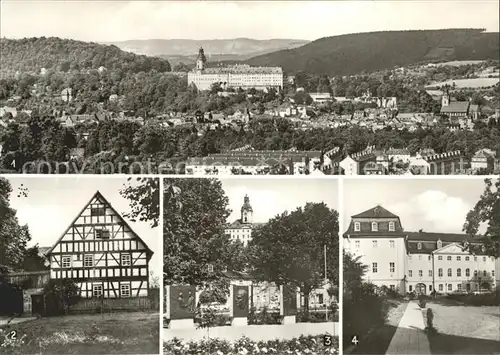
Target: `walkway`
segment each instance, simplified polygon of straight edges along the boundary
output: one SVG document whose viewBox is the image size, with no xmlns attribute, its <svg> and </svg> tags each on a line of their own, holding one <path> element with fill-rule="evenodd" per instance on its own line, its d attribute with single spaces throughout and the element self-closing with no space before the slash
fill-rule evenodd
<svg viewBox="0 0 500 355">
<path fill-rule="evenodd" d="M 338 336 L 339 324 L 332 322 L 327 322 L 323 323 L 302 323 L 279 325 L 259 325 L 237 326 L 225 326 L 210 328 L 209 333 L 210 338 L 217 338 L 229 341 L 235 341 L 244 336 L 249 338 L 254 341 L 265 341 L 277 339 L 284 339 L 289 340 L 293 338 L 297 338 L 301 336 L 328 334 Z M 207 329 L 194 329 L 164 329 L 164 341 L 168 341 L 174 338 L 181 339 L 187 341 L 191 340 L 195 341 L 199 341 L 207 336 Z"/>
<path fill-rule="evenodd" d="M 429 342 L 426 334 L 424 331 L 425 327 L 424 320 L 421 310 L 416 301 L 410 301 L 393 337 L 387 350 L 385 355 L 401 355 L 406 354 L 411 355 L 422 354 L 431 355 Z"/>
<path fill-rule="evenodd" d="M 12 319 L 12 320 L 9 324 L 8 321 L 11 318 L 4 317 L 0 317 L 0 327 L 6 326 L 8 324 L 11 326 L 33 320 L 37 319 L 35 318 L 37 317 L 20 317 Z"/>
</svg>

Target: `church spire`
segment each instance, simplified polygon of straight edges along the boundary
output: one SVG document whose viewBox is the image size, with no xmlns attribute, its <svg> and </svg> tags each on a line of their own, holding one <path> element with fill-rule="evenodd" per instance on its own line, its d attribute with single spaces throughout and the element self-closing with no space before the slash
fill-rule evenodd
<svg viewBox="0 0 500 355">
<path fill-rule="evenodd" d="M 241 219 L 242 223 L 252 223 L 252 220 L 253 210 L 250 204 L 250 201 L 248 195 L 245 195 L 244 200 L 244 202 L 241 208 Z"/>
<path fill-rule="evenodd" d="M 196 62 L 196 66 L 197 70 L 204 70 L 205 68 L 206 61 L 207 61 L 204 53 L 204 49 L 201 47 L 200 47 L 198 55 Z"/>
</svg>

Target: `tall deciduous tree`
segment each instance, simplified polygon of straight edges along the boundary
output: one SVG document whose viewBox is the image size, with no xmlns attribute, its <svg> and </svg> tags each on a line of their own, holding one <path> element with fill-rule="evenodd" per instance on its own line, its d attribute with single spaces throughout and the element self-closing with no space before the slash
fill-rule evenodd
<svg viewBox="0 0 500 355">
<path fill-rule="evenodd" d="M 325 279 L 325 255 L 324 251 L 326 246 L 327 279 L 333 284 L 338 285 L 338 253 L 339 249 L 338 234 L 338 212 L 329 208 L 323 203 L 308 203 L 303 207 L 301 207 L 290 213 L 286 212 L 273 218 L 253 235 L 249 247 L 251 251 L 250 261 L 253 276 L 258 280 L 273 282 L 279 285 L 292 285 L 300 287 L 301 291 L 304 296 L 305 305 L 307 311 L 309 302 L 309 295 L 312 290 L 321 286 Z"/>
<path fill-rule="evenodd" d="M 228 202 L 220 181 L 216 179 L 165 179 L 163 220 L 164 234 L 164 284 L 189 284 L 199 286 L 217 285 L 227 289 L 229 278 L 226 269 L 237 273 L 242 272 L 246 264 L 241 243 L 231 243 L 229 237 L 224 231 L 224 226 L 229 215 Z"/>
<path fill-rule="evenodd" d="M 485 188 L 483 193 L 473 209 L 467 214 L 463 229 L 469 236 L 473 237 L 477 235 L 480 227 L 484 223 L 488 224 L 484 237 L 484 244 L 486 253 L 491 256 L 498 258 L 500 257 L 500 178 L 495 181 L 491 179 L 485 179 Z"/>
<path fill-rule="evenodd" d="M 130 212 L 124 214 L 125 217 L 130 218 L 134 222 L 138 220 L 142 222 L 150 222 L 153 229 L 159 225 L 159 216 L 160 212 L 159 201 L 159 179 L 151 178 L 128 178 L 128 182 L 120 192 L 121 195 L 129 200 Z"/>
</svg>

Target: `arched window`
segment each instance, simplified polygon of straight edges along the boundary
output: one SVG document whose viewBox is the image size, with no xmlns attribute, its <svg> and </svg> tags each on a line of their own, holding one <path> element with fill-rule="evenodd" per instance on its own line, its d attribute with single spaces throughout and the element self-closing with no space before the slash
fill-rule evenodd
<svg viewBox="0 0 500 355">
<path fill-rule="evenodd" d="M 376 222 L 372 222 L 372 231 L 378 231 L 378 223 Z"/>
<path fill-rule="evenodd" d="M 389 231 L 395 231 L 395 223 L 393 222 L 389 222 Z"/>
<path fill-rule="evenodd" d="M 420 250 L 422 249 L 422 244 L 419 242 L 417 245 L 417 249 Z"/>
<path fill-rule="evenodd" d="M 457 277 L 461 277 L 461 270 L 459 267 L 457 270 Z"/>
<path fill-rule="evenodd" d="M 358 221 L 354 223 L 354 231 L 360 231 L 360 221 L 359 223 Z"/>
<path fill-rule="evenodd" d="M 452 270 L 450 267 L 448 270 L 447 276 L 448 274 L 448 277 L 452 277 Z"/>
<path fill-rule="evenodd" d="M 438 240 L 437 243 L 437 247 L 439 250 L 442 246 L 442 244 L 441 240 Z"/>
<path fill-rule="evenodd" d="M 468 267 L 465 271 L 465 273 L 466 277 L 470 277 L 470 270 Z"/>
<path fill-rule="evenodd" d="M 438 270 L 438 276 L 441 277 L 443 276 L 443 270 L 444 269 L 440 268 Z"/>
</svg>

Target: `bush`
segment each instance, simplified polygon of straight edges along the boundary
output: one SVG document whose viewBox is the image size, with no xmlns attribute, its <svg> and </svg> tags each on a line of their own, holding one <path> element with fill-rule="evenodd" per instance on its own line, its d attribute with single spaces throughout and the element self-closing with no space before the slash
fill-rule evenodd
<svg viewBox="0 0 500 355">
<path fill-rule="evenodd" d="M 375 285 L 367 283 L 361 283 L 355 286 L 352 286 L 348 293 L 344 288 L 343 311 L 343 340 L 344 344 L 351 344 L 351 340 L 355 335 L 359 338 L 361 334 L 366 334 L 372 328 L 384 324 L 387 312 L 387 305 L 379 295 L 379 290 Z"/>
<path fill-rule="evenodd" d="M 477 295 L 469 294 L 451 294 L 447 296 L 447 298 L 461 302 L 468 305 L 475 306 L 500 306 L 500 291 L 496 290 L 496 291 L 490 293 Z"/>
<path fill-rule="evenodd" d="M 427 301 L 426 297 L 422 295 L 419 295 L 418 300 L 419 307 L 424 308 L 426 307 Z"/>
<path fill-rule="evenodd" d="M 322 354 L 338 354 L 339 348 L 338 339 L 333 336 L 333 343 L 331 347 L 325 347 L 323 344 L 323 335 L 318 336 L 303 336 L 289 340 L 282 340 L 262 341 L 256 342 L 244 337 L 239 339 L 233 343 L 227 341 L 216 339 L 203 340 L 199 342 L 190 341 L 192 342 L 185 343 L 177 339 L 167 342 L 163 344 L 164 355 L 179 355 L 206 354 L 208 353 L 222 355 L 230 355 L 243 354 L 250 355 L 267 353 L 270 354 L 290 354 L 305 353 L 321 355 Z"/>
<path fill-rule="evenodd" d="M 398 291 L 392 289 L 384 285 L 379 288 L 379 293 L 381 296 L 385 296 L 389 298 L 399 299 L 402 298 Z"/>
<path fill-rule="evenodd" d="M 265 306 L 261 311 L 258 312 L 255 307 L 252 307 L 249 312 L 248 320 L 248 324 L 281 324 L 282 316 L 277 312 L 269 312 Z"/>
<path fill-rule="evenodd" d="M 67 279 L 51 279 L 46 285 L 43 292 L 45 296 L 46 309 L 46 313 L 48 316 L 55 315 L 67 314 L 71 306 L 77 303 L 81 298 L 79 294 L 79 288 L 73 280 Z"/>
</svg>

